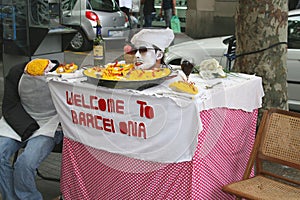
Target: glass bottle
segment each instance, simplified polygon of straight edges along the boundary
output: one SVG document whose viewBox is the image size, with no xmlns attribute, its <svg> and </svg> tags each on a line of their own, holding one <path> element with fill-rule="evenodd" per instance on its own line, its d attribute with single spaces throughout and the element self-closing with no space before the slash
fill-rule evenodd
<svg viewBox="0 0 300 200">
<path fill-rule="evenodd" d="M 96 37 L 93 42 L 93 52 L 94 62 L 94 66 L 103 67 L 105 66 L 105 42 L 102 36 L 101 31 L 101 25 L 100 20 L 97 20 L 96 31 Z"/>
</svg>

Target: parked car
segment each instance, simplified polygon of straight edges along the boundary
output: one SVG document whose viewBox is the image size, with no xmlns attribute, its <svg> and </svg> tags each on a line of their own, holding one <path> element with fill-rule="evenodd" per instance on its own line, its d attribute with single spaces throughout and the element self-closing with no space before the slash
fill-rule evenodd
<svg viewBox="0 0 300 200">
<path fill-rule="evenodd" d="M 64 5 L 69 8 L 66 8 L 63 12 L 62 23 L 73 28 L 78 30 L 78 33 L 74 37 L 70 43 L 69 48 L 74 51 L 87 51 L 92 49 L 92 43 L 96 35 L 96 28 L 95 28 L 97 19 L 100 19 L 101 24 L 102 28 L 102 35 L 105 40 L 116 40 L 123 39 L 127 37 L 126 35 L 129 29 L 129 25 L 127 16 L 120 9 L 118 5 L 115 0 L 73 0 L 68 5 Z"/>
<path fill-rule="evenodd" d="M 234 55 L 235 51 L 235 36 L 225 36 L 223 37 L 218 37 L 203 39 L 195 40 L 182 43 L 169 47 L 168 52 L 165 56 L 165 63 L 170 64 L 180 64 L 182 58 L 187 57 L 185 58 L 193 57 L 195 64 L 200 64 L 201 61 L 209 58 L 213 58 L 217 59 L 222 66 L 228 69 L 233 64 L 232 61 L 225 56 L 227 54 Z M 289 11 L 288 24 L 288 44 L 287 63 L 288 73 L 287 77 L 288 87 L 288 99 L 289 109 L 300 112 L 300 44 L 300 9 L 296 10 Z"/>
</svg>

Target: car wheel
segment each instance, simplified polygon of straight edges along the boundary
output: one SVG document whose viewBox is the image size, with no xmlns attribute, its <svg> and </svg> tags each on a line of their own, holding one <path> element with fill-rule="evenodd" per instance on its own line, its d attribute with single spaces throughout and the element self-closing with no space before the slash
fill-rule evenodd
<svg viewBox="0 0 300 200">
<path fill-rule="evenodd" d="M 77 51 L 88 51 L 92 50 L 92 41 L 88 40 L 88 39 L 85 35 L 82 30 L 79 30 L 73 38 L 70 43 L 69 48 L 70 50 Z"/>
</svg>

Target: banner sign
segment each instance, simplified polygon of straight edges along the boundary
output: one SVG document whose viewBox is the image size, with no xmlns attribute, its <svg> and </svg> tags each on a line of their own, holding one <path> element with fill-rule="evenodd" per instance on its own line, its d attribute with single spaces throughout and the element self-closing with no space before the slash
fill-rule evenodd
<svg viewBox="0 0 300 200">
<path fill-rule="evenodd" d="M 51 80 L 49 85 L 53 100 L 61 121 L 64 133 L 64 136 L 89 146 L 99 149 L 139 159 L 150 161 L 166 163 L 174 163 L 188 161 L 192 159 L 197 143 L 197 138 L 198 134 L 201 130 L 201 125 L 199 111 L 195 101 L 190 99 L 188 104 L 183 107 L 177 105 L 174 100 L 166 97 L 158 97 L 142 94 L 133 93 L 128 90 L 104 88 L 84 83 L 70 83 Z"/>
</svg>

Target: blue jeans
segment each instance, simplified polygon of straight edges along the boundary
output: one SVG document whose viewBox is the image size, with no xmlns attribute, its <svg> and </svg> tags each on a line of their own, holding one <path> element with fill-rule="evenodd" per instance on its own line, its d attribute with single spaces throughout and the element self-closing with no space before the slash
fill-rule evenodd
<svg viewBox="0 0 300 200">
<path fill-rule="evenodd" d="M 144 18 L 145 22 L 144 27 L 152 27 L 152 15 L 144 15 Z"/>
<path fill-rule="evenodd" d="M 63 135 L 62 131 L 56 131 L 54 139 L 50 137 L 44 136 L 38 136 L 31 139 L 25 142 L 20 142 L 10 138 L 6 137 L 0 137 L 0 190 L 3 200 L 43 200 L 41 193 L 37 189 L 35 181 L 36 174 L 36 170 L 39 166 L 42 161 L 50 154 L 55 145 L 61 142 Z M 23 153 L 19 155 L 13 168 L 11 162 L 11 158 L 17 150 L 25 146 Z"/>
<path fill-rule="evenodd" d="M 166 9 L 168 10 L 164 10 L 164 18 L 166 23 L 166 27 L 172 28 L 171 27 L 171 23 L 172 13 L 172 9 Z"/>
<path fill-rule="evenodd" d="M 144 15 L 144 20 L 145 22 L 144 27 L 152 27 L 152 22 L 155 17 L 155 13 L 152 13 L 148 15 Z"/>
</svg>

